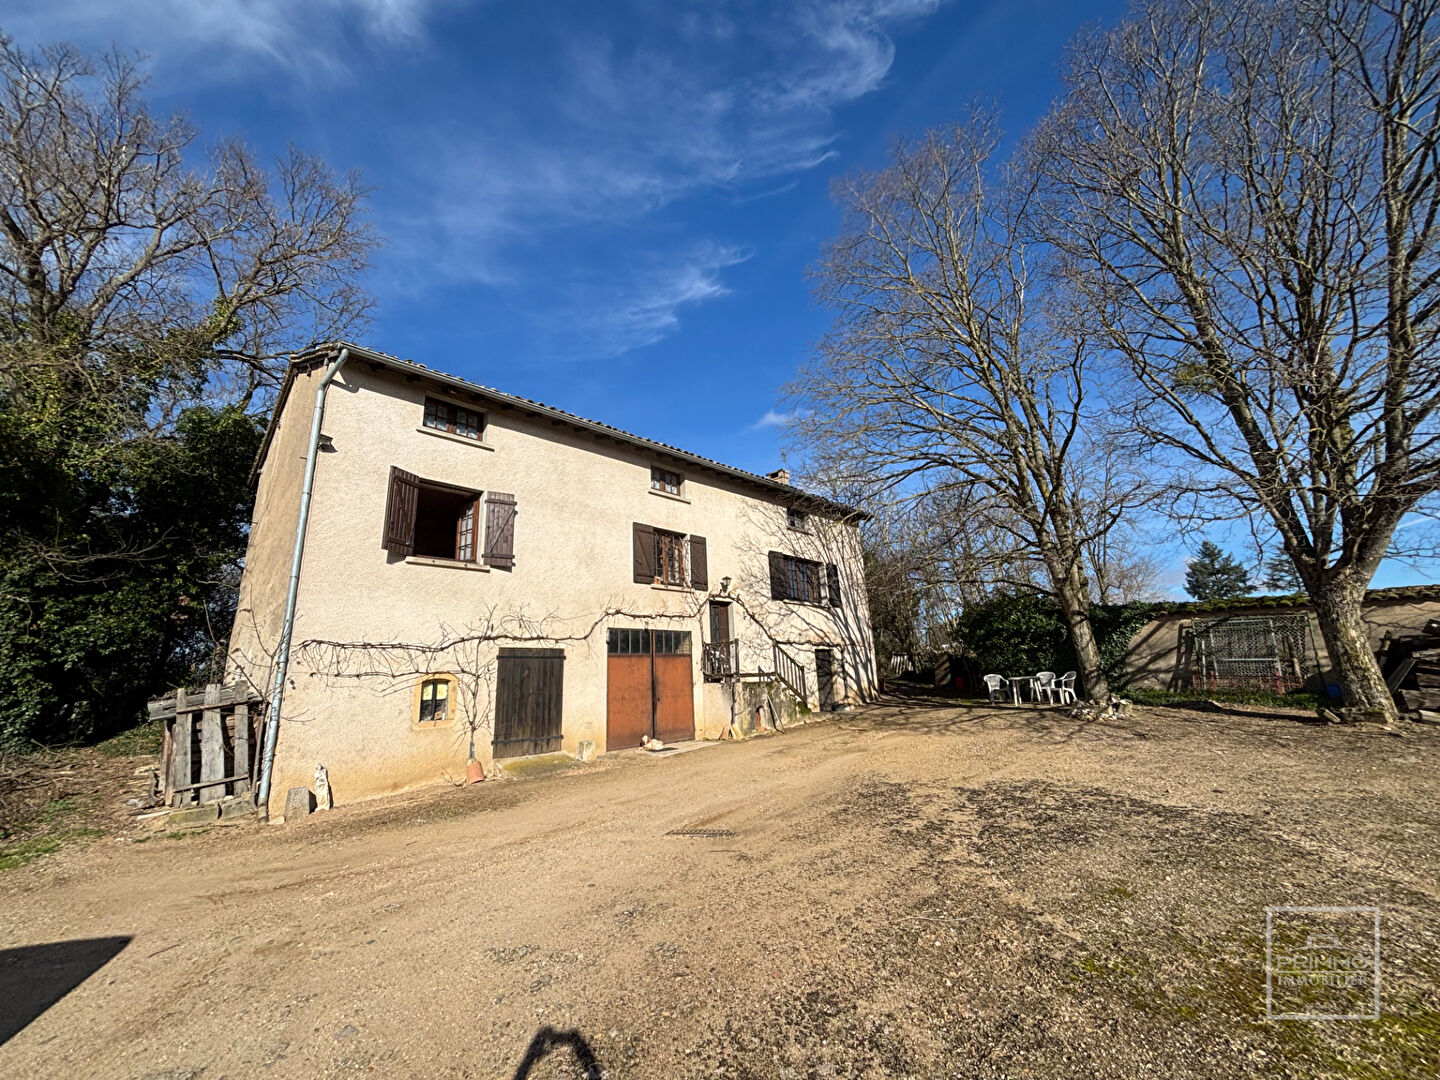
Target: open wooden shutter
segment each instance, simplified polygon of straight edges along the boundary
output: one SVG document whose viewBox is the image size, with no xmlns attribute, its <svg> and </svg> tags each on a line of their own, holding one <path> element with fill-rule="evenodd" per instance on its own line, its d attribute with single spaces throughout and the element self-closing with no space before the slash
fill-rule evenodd
<svg viewBox="0 0 1440 1080">
<path fill-rule="evenodd" d="M 789 578 L 785 554 L 772 550 L 769 554 L 769 571 L 771 595 L 772 599 L 789 599 Z"/>
<path fill-rule="evenodd" d="M 486 530 L 483 562 L 488 566 L 510 568 L 515 565 L 514 546 L 514 533 L 517 508 L 514 494 L 491 491 L 486 494 Z"/>
<path fill-rule="evenodd" d="M 708 570 L 706 541 L 704 537 L 689 536 L 691 581 L 692 588 L 708 590 Z"/>
<path fill-rule="evenodd" d="M 830 563 L 826 565 L 826 585 L 827 597 L 829 605 L 836 608 L 841 607 L 840 581 L 838 568 L 836 564 Z"/>
<path fill-rule="evenodd" d="M 420 477 L 392 466 L 391 471 L 384 534 L 384 548 L 393 555 L 405 557 L 413 555 Z"/>
<path fill-rule="evenodd" d="M 636 583 L 653 583 L 656 572 L 656 556 L 654 531 L 652 527 L 635 522 L 633 526 L 633 576 Z"/>
</svg>

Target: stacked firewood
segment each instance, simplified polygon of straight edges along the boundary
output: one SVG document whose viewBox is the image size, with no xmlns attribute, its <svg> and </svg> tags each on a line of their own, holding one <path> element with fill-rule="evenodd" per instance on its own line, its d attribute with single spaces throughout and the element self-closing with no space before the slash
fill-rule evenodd
<svg viewBox="0 0 1440 1080">
<path fill-rule="evenodd" d="M 1419 634 L 1388 638 L 1385 643 L 1382 661 L 1387 683 L 1401 712 L 1411 714 L 1413 719 L 1440 724 L 1440 620 L 1430 620 Z"/>
</svg>

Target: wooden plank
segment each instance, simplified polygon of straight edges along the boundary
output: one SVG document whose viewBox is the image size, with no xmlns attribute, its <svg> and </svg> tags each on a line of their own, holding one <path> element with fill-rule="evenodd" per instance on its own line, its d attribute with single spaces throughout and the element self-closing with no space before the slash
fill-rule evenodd
<svg viewBox="0 0 1440 1080">
<path fill-rule="evenodd" d="M 207 781 L 203 783 L 189 785 L 189 786 L 179 790 L 186 791 L 193 791 L 212 786 L 216 783 L 222 783 L 237 782 L 244 778 L 244 774 L 220 778 L 218 781 Z"/>
<path fill-rule="evenodd" d="M 234 756 L 233 771 L 238 775 L 244 775 L 244 780 L 235 780 L 233 792 L 236 796 L 250 792 L 253 772 L 251 745 L 251 724 L 248 703 L 240 703 L 235 706 L 233 716 L 234 738 Z"/>
<path fill-rule="evenodd" d="M 172 734 L 171 766 L 169 787 L 171 805 L 180 805 L 193 801 L 188 789 L 192 781 L 191 764 L 192 732 L 193 713 L 179 711 L 170 723 Z M 184 690 L 179 690 L 176 695 L 177 709 L 182 709 L 187 702 Z"/>
<path fill-rule="evenodd" d="M 220 687 L 214 702 L 207 699 L 206 703 L 223 707 L 243 703 L 252 704 L 261 699 L 248 684 L 242 680 Z M 159 698 L 150 700 L 147 704 L 147 711 L 151 720 L 165 719 L 176 714 L 176 695 L 172 694 Z M 192 702 L 196 692 L 183 690 L 178 692 L 188 694 L 187 700 Z"/>
<path fill-rule="evenodd" d="M 1414 657 L 1401 660 L 1386 679 L 1387 688 L 1393 691 L 1403 682 L 1415 666 Z"/>
<path fill-rule="evenodd" d="M 223 715 L 218 706 L 221 688 L 218 684 L 211 684 L 206 688 L 205 707 L 201 716 L 201 748 L 200 779 L 202 783 L 211 782 L 211 786 L 201 786 L 199 793 L 201 803 L 218 801 L 226 795 L 224 779 L 227 775 Z"/>
<path fill-rule="evenodd" d="M 1396 691 L 1395 696 L 1404 711 L 1414 711 L 1422 709 L 1431 710 L 1440 710 L 1440 689 L 1426 689 L 1414 690 L 1407 689 Z"/>
</svg>

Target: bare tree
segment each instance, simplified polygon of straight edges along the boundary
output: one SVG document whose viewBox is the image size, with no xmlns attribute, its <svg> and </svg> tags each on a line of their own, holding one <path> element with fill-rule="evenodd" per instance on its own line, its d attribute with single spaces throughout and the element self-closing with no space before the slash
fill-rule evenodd
<svg viewBox="0 0 1440 1080">
<path fill-rule="evenodd" d="M 171 383 L 179 397 L 200 383 L 244 400 L 275 374 L 280 354 L 349 329 L 365 316 L 370 300 L 356 282 L 376 241 L 363 216 L 365 192 L 354 175 L 337 180 L 320 161 L 293 148 L 268 173 L 240 141 L 224 141 L 205 151 L 183 116 L 160 120 L 148 110 L 136 58 L 116 53 L 98 63 L 65 45 L 28 53 L 0 37 L 0 300 L 6 321 L 6 366 L 58 367 L 100 395 L 126 394 L 134 380 Z M 151 411 L 164 402 L 146 400 L 141 411 Z"/>
<path fill-rule="evenodd" d="M 1085 546 L 1092 596 L 1100 604 L 1125 604 L 1163 599 L 1164 595 L 1159 585 L 1160 561 L 1146 550 L 1145 540 L 1122 522 L 1119 527 L 1089 540 Z"/>
<path fill-rule="evenodd" d="M 1274 527 L 1310 598 L 1350 706 L 1392 714 L 1394 708 L 1369 644 L 1361 612 L 1364 594 L 1402 517 L 1440 487 L 1437 237 L 1440 233 L 1440 112 L 1435 0 L 1143 0 L 1119 29 L 1082 38 L 1072 50 L 1065 98 L 1039 132 L 1034 147 L 1053 203 L 1048 235 L 1066 250 L 1108 344 L 1128 360 L 1138 391 L 1133 428 L 1176 463 L 1176 499 L 1192 496 L 1216 515 L 1259 514 Z"/>
<path fill-rule="evenodd" d="M 857 175 L 838 184 L 836 194 L 847 215 L 845 228 L 815 272 L 819 298 L 837 311 L 836 324 L 791 390 L 802 408 L 792 433 L 829 474 L 918 507 L 946 499 L 1006 537 L 1018 563 L 1043 566 L 1043 579 L 1061 607 L 1090 696 L 1109 693 L 1090 621 L 1083 545 L 1118 521 L 1136 492 L 1110 489 L 1102 499 L 1086 474 L 1088 343 L 1045 305 L 1046 287 L 1023 236 L 1028 193 L 1023 176 L 1005 174 L 996 186 L 987 180 L 999 136 L 990 114 L 977 110 L 965 123 L 895 147 L 891 166 L 878 173 Z"/>
</svg>

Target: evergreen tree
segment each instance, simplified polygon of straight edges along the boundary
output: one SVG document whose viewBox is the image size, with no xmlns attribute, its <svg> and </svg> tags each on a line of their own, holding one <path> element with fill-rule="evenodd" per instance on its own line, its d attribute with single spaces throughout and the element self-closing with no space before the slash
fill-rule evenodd
<svg viewBox="0 0 1440 1080">
<path fill-rule="evenodd" d="M 1265 577 L 1261 584 L 1264 588 L 1288 594 L 1304 592 L 1303 582 L 1289 557 L 1282 551 L 1268 558 L 1264 564 Z"/>
<path fill-rule="evenodd" d="M 1186 591 L 1197 600 L 1202 601 L 1223 599 L 1245 595 L 1251 591 L 1249 571 L 1212 542 L 1204 541 L 1197 556 L 1188 563 L 1185 584 Z"/>
</svg>

